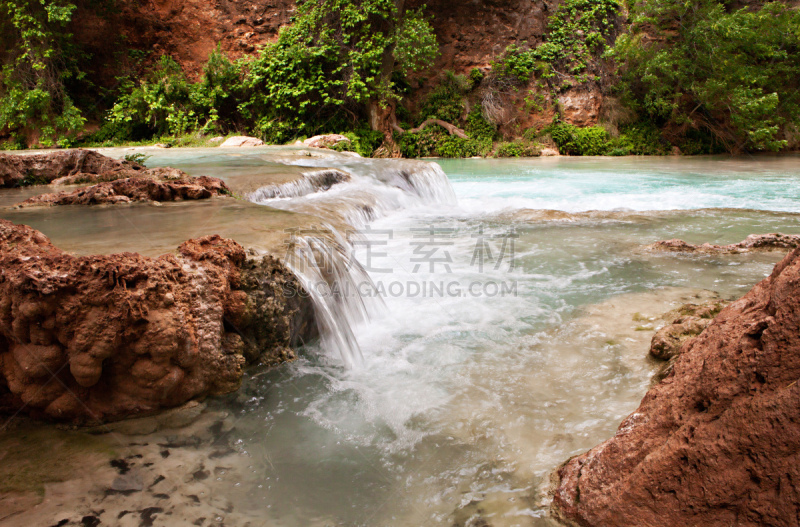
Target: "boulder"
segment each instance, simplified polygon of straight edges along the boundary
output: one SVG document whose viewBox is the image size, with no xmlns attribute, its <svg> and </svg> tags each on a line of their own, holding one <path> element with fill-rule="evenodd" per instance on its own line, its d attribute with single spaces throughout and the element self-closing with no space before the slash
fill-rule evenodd
<svg viewBox="0 0 800 527">
<path fill-rule="evenodd" d="M 261 140 L 256 138 L 245 136 L 234 136 L 236 137 L 231 137 L 224 141 L 219 147 L 254 147 L 263 146 L 264 142 Z"/>
<path fill-rule="evenodd" d="M 569 460 L 557 471 L 552 508 L 555 516 L 573 524 L 585 526 L 765 525 L 796 526 L 800 515 L 800 458 L 800 273 L 800 249 L 796 249 L 774 268 L 773 273 L 739 300 L 727 306 L 699 336 L 685 342 L 671 372 L 647 393 L 638 409 L 622 423 L 614 437 L 590 451 Z"/>
<path fill-rule="evenodd" d="M 336 134 L 329 134 L 327 135 L 318 135 L 305 140 L 302 144 L 307 147 L 312 148 L 325 148 L 329 149 L 340 143 L 350 143 L 350 139 L 342 135 Z"/>
<path fill-rule="evenodd" d="M 247 260 L 245 249 L 235 242 L 213 235 L 184 243 L 175 255 L 150 258 L 130 253 L 102 256 L 74 257 L 53 246 L 47 237 L 32 228 L 0 220 L 0 411 L 28 413 L 35 417 L 85 424 L 111 421 L 179 406 L 191 400 L 238 390 L 245 365 L 255 363 L 276 364 L 294 357 L 290 348 L 300 340 L 314 337 L 309 300 L 297 294 L 301 287 L 289 270 L 271 256 Z"/>
<path fill-rule="evenodd" d="M 146 170 L 143 166 L 135 163 L 117 160 L 90 150 L 77 149 L 77 150 L 58 151 L 44 154 L 21 155 L 0 153 L 0 187 L 14 187 L 47 184 L 54 182 L 62 184 L 93 182 L 100 180 L 110 181 L 110 180 L 135 176 Z"/>
</svg>

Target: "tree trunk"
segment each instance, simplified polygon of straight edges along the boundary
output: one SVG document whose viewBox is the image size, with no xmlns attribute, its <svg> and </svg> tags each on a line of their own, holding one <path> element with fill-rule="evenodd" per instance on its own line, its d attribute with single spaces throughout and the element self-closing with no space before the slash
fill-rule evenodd
<svg viewBox="0 0 800 527">
<path fill-rule="evenodd" d="M 382 157 L 402 157 L 392 135 L 397 124 L 396 115 L 396 100 L 383 98 L 370 101 L 368 110 L 370 126 L 373 130 L 382 132 L 384 136 L 384 143 L 380 149 Z M 380 81 L 380 87 L 388 87 L 391 82 L 391 78 L 394 71 L 395 61 L 394 53 L 395 45 L 391 44 L 383 51 Z M 396 14 L 394 19 L 386 21 L 386 26 L 384 30 L 387 35 L 394 32 L 398 23 L 404 18 L 405 0 L 395 0 Z"/>
</svg>

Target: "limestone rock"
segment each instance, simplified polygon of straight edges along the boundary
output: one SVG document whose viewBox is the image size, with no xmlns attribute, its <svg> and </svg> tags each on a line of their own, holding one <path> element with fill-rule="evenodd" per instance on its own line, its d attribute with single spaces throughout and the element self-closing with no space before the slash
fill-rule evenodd
<svg viewBox="0 0 800 527">
<path fill-rule="evenodd" d="M 290 293 L 301 289 L 293 275 L 273 257 L 248 260 L 243 246 L 215 235 L 188 242 L 179 247 L 178 254 L 149 258 L 130 253 L 102 256 L 74 257 L 53 246 L 47 237 L 31 228 L 0 220 L 0 410 L 11 412 L 22 410 L 36 417 L 85 424 L 111 421 L 179 406 L 193 399 L 235 391 L 240 385 L 243 367 L 248 363 L 276 364 L 287 358 L 286 348 L 312 336 L 311 308 L 305 296 Z"/>
</svg>

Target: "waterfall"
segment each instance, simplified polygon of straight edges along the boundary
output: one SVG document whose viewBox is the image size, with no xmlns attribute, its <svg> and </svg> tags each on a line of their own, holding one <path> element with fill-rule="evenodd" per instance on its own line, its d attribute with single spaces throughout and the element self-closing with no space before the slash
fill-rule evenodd
<svg viewBox="0 0 800 527">
<path fill-rule="evenodd" d="M 329 352 L 338 354 L 346 367 L 351 368 L 361 364 L 363 356 L 353 330 L 355 325 L 369 320 L 373 316 L 383 311 L 383 300 L 376 296 L 362 294 L 367 290 L 376 288 L 366 271 L 353 255 L 350 243 L 335 229 L 329 227 L 329 232 L 321 235 L 293 237 L 290 243 L 290 252 L 286 264 L 299 280 L 305 291 L 310 297 L 314 305 L 316 321 L 324 348 Z"/>
<path fill-rule="evenodd" d="M 349 159 L 338 168 L 305 173 L 303 178 L 286 184 L 263 187 L 249 196 L 250 201 L 273 207 L 312 215 L 328 221 L 327 233 L 295 234 L 290 243 L 287 265 L 297 277 L 314 304 L 316 320 L 324 349 L 329 353 L 336 354 L 348 368 L 357 367 L 364 358 L 354 332 L 354 326 L 368 321 L 384 309 L 382 298 L 368 292 L 376 290 L 375 284 L 361 264 L 354 257 L 351 243 L 333 225 L 346 225 L 359 230 L 375 219 L 406 208 L 423 205 L 456 205 L 456 198 L 447 176 L 437 164 L 412 160 L 355 160 Z"/>
<path fill-rule="evenodd" d="M 279 185 L 271 185 L 260 188 L 247 196 L 248 201 L 259 202 L 279 198 L 295 198 L 322 191 L 327 191 L 334 185 L 351 180 L 350 175 L 338 169 L 329 169 L 325 170 L 320 170 L 304 173 L 302 178 Z"/>
</svg>

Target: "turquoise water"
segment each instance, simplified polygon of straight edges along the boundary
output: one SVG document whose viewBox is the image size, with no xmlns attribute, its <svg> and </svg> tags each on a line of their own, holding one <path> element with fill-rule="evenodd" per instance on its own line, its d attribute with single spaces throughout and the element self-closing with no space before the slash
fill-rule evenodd
<svg viewBox="0 0 800 527">
<path fill-rule="evenodd" d="M 186 458 L 198 458 L 215 477 L 204 481 L 209 494 L 255 525 L 286 526 L 549 526 L 547 488 L 551 472 L 569 457 L 585 451 L 613 435 L 619 423 L 637 407 L 657 366 L 645 356 L 660 315 L 686 302 L 739 297 L 770 272 L 782 254 L 694 255 L 651 253 L 644 248 L 655 241 L 677 237 L 695 243 L 734 243 L 753 233 L 780 232 L 800 235 L 800 158 L 618 158 L 437 161 L 450 182 L 434 166 L 350 158 L 323 152 L 309 156 L 299 149 L 267 148 L 248 150 L 157 150 L 148 164 L 177 166 L 195 175 L 207 174 L 235 180 L 297 173 L 297 167 L 337 167 L 352 173 L 353 181 L 316 194 L 262 202 L 266 206 L 318 215 L 335 223 L 351 221 L 352 266 L 365 268 L 370 278 L 361 293 L 369 296 L 370 320 L 358 322 L 345 316 L 363 358 L 351 367 L 323 343 L 309 343 L 298 361 L 275 369 L 249 370 L 240 394 L 210 402 L 212 408 L 228 414 L 226 429 L 236 452 L 230 456 L 185 446 Z M 294 216 L 239 203 L 216 214 L 206 212 L 220 204 L 179 204 L 149 209 L 84 209 L 68 222 L 69 210 L 16 212 L 76 252 L 93 249 L 128 224 L 139 240 L 152 240 L 154 253 L 172 247 L 212 221 L 248 243 L 282 233 Z M 176 465 L 174 479 L 193 481 Z M 183 459 L 176 446 L 170 459 Z M 332 304 L 346 311 L 350 303 Z"/>
<path fill-rule="evenodd" d="M 253 471 L 235 500 L 241 507 L 281 525 L 478 525 L 484 520 L 495 526 L 548 524 L 546 488 L 550 473 L 562 462 L 611 436 L 622 419 L 634 410 L 649 385 L 655 366 L 645 357 L 655 322 L 642 328 L 641 316 L 654 317 L 685 302 L 711 297 L 737 298 L 770 272 L 780 255 L 697 256 L 648 253 L 643 246 L 675 236 L 694 242 L 732 243 L 754 232 L 800 233 L 800 164 L 797 159 L 624 159 L 459 160 L 438 162 L 450 179 L 459 204 L 417 203 L 370 221 L 366 239 L 381 242 L 370 251 L 357 247 L 356 255 L 384 296 L 385 310 L 372 321 L 352 328 L 365 358 L 352 370 L 323 348 L 310 346 L 302 359 L 282 369 L 253 373 L 247 383 L 236 429 Z M 478 241 L 485 238 L 495 260 L 509 231 L 515 233 L 514 268 L 490 261 L 481 268 L 475 260 Z M 435 266 L 420 263 L 420 241 L 430 227 L 448 232 Z M 446 294 L 412 294 L 414 285 L 455 284 Z M 491 294 L 491 284 L 513 284 L 514 294 Z"/>
</svg>

